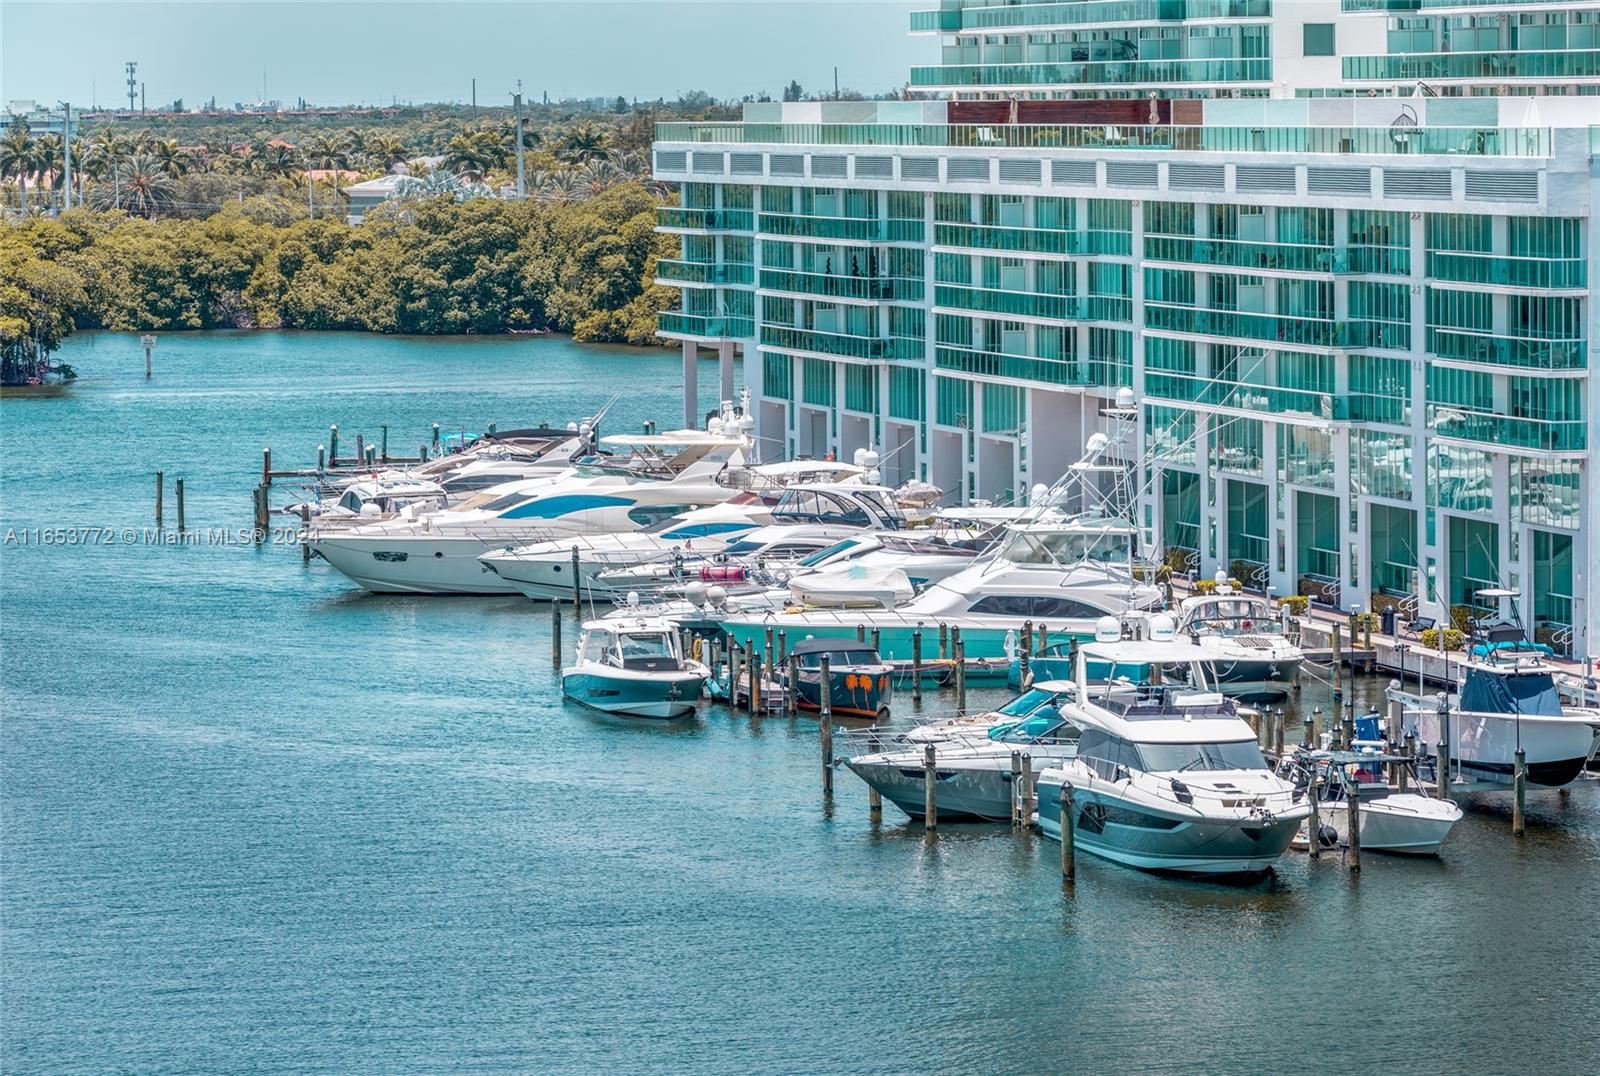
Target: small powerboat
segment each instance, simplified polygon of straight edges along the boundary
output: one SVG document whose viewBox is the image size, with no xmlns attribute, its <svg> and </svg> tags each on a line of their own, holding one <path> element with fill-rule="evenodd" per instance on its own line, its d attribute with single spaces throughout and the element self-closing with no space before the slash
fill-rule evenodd
<svg viewBox="0 0 1600 1076">
<path fill-rule="evenodd" d="M 1417 855 L 1435 855 L 1464 812 L 1454 802 L 1425 794 L 1426 785 L 1416 781 L 1417 792 L 1402 792 L 1390 787 L 1383 778 L 1384 765 L 1403 765 L 1409 767 L 1412 777 L 1416 776 L 1414 761 L 1404 756 L 1377 754 L 1378 745 L 1357 742 L 1355 752 L 1297 751 L 1282 761 L 1278 774 L 1294 781 L 1297 787 L 1310 787 L 1315 780 L 1319 826 L 1332 831 L 1321 836 L 1322 844 L 1349 843 L 1349 795 L 1352 785 L 1360 790 L 1360 843 L 1362 850 Z"/>
<path fill-rule="evenodd" d="M 789 653 L 798 660 L 798 679 L 794 687 L 799 707 L 808 710 L 821 710 L 821 668 L 823 656 L 829 659 L 830 708 L 833 715 L 875 717 L 888 711 L 892 697 L 892 669 L 869 644 L 852 639 L 838 638 L 809 638 L 796 643 Z"/>
<path fill-rule="evenodd" d="M 672 624 L 661 617 L 641 616 L 627 619 L 614 618 L 585 622 L 576 662 L 562 671 L 562 688 L 564 697 L 602 712 L 629 717 L 672 720 L 693 712 L 710 674 L 705 664 L 684 657 L 678 635 Z"/>
</svg>

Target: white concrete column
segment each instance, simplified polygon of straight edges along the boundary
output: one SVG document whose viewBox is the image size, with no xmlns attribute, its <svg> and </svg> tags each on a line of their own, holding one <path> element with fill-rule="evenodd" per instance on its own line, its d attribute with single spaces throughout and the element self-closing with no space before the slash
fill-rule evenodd
<svg viewBox="0 0 1600 1076">
<path fill-rule="evenodd" d="M 683 340 L 682 345 L 684 388 L 684 428 L 694 429 L 699 428 L 697 370 L 698 344 L 691 340 Z"/>
</svg>

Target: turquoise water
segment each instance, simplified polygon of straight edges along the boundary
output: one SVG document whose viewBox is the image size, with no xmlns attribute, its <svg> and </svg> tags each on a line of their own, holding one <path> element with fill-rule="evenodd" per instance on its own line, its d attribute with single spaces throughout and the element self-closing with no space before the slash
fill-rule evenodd
<svg viewBox="0 0 1600 1076">
<path fill-rule="evenodd" d="M 1273 880 L 1246 888 L 1171 882 L 1085 859 L 1074 892 L 1062 893 L 1056 844 L 992 827 L 947 826 L 931 845 L 891 807 L 873 828 L 863 786 L 841 771 L 833 813 L 821 809 L 816 722 L 742 718 L 714 710 L 676 731 L 611 722 L 561 704 L 549 661 L 548 610 L 518 600 L 373 598 L 289 546 L 122 544 L 0 546 L 4 719 L 0 726 L 1 1070 L 10 1072 L 193 1071 L 596 1071 L 1273 1071 L 1294 1068 L 1593 1072 L 1600 803 L 1588 782 L 1567 798 L 1534 792 L 1528 838 L 1513 842 L 1504 800 L 1481 796 L 1438 862 L 1368 856 L 1358 879 L 1333 859 L 1287 858 Z M 429 428 L 563 420 L 622 390 L 613 430 L 679 415 L 677 355 L 578 346 L 561 339 L 412 340 L 312 334 L 162 336 L 152 383 L 131 336 L 77 337 L 64 352 L 84 380 L 60 396 L 0 400 L 0 530 L 144 527 L 153 517 L 153 472 L 185 479 L 192 527 L 245 527 L 263 445 L 282 467 L 309 462 L 332 421 L 352 437 L 388 422 L 393 449 L 421 441 Z M 1302 705 L 1328 705 L 1313 685 Z"/>
</svg>

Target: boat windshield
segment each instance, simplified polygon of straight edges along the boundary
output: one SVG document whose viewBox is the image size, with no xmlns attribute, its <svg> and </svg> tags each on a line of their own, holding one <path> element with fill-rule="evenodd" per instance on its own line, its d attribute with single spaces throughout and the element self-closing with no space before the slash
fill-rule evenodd
<svg viewBox="0 0 1600 1076">
<path fill-rule="evenodd" d="M 673 656 L 671 641 L 666 633 L 640 633 L 623 635 L 620 639 L 621 655 L 624 661 L 638 659 L 661 658 L 669 658 Z"/>
<path fill-rule="evenodd" d="M 1037 690 L 1030 690 L 1014 699 L 999 709 L 997 713 L 1003 716 L 1021 718 L 1031 713 L 1042 705 L 1053 700 L 1056 692 Z"/>
<path fill-rule="evenodd" d="M 1200 771 L 1211 770 L 1261 770 L 1267 768 L 1259 747 L 1255 741 L 1187 743 L 1140 743 L 1136 745 L 1145 772 Z"/>
<path fill-rule="evenodd" d="M 801 567 L 812 567 L 838 554 L 848 550 L 859 544 L 858 539 L 846 539 L 818 551 L 796 562 Z"/>
<path fill-rule="evenodd" d="M 1052 744 L 1065 742 L 1069 743 L 1077 740 L 1075 727 L 1065 720 L 1053 706 L 1048 706 L 1022 722 L 998 726 L 990 730 L 988 737 L 995 742 Z"/>
<path fill-rule="evenodd" d="M 878 665 L 878 658 L 875 652 L 870 649 L 841 650 L 826 652 L 830 662 L 830 670 L 847 666 Z M 824 652 L 814 652 L 799 656 L 801 667 L 808 669 L 819 669 Z"/>
<path fill-rule="evenodd" d="M 1000 553 L 1001 559 L 1020 564 L 1050 564 L 1069 565 L 1085 561 L 1126 563 L 1131 556 L 1131 535 L 1107 531 L 1051 530 L 1015 529 L 1011 531 Z"/>
</svg>

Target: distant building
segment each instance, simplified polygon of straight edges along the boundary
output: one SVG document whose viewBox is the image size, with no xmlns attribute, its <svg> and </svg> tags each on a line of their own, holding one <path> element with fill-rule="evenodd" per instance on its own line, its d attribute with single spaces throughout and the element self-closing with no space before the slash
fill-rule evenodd
<svg viewBox="0 0 1600 1076">
<path fill-rule="evenodd" d="M 397 183 L 409 177 L 399 173 L 392 173 L 373 179 L 357 183 L 345 188 L 344 192 L 348 199 L 348 222 L 353 225 L 360 224 L 367 212 L 389 200 L 395 196 Z"/>
</svg>

